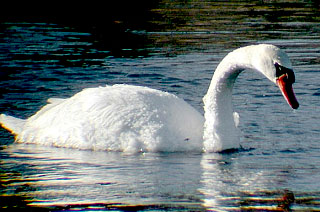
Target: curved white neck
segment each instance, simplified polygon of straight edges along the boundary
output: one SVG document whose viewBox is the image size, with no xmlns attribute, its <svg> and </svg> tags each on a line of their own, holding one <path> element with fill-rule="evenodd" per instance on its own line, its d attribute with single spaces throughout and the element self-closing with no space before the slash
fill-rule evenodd
<svg viewBox="0 0 320 212">
<path fill-rule="evenodd" d="M 221 62 L 218 66 L 211 81 L 210 86 L 206 95 L 203 99 L 204 103 L 205 119 L 203 140 L 204 138 L 204 150 L 218 152 L 227 149 L 240 148 L 240 140 L 239 131 L 235 125 L 232 101 L 232 92 L 234 83 L 239 74 L 245 69 L 255 69 L 250 62 L 250 55 L 246 54 L 246 51 L 242 51 L 240 49 L 228 54 Z"/>
</svg>

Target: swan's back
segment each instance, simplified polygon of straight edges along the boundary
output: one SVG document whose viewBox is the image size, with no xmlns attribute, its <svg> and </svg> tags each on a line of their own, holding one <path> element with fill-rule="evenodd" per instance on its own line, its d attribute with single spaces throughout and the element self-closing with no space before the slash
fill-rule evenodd
<svg viewBox="0 0 320 212">
<path fill-rule="evenodd" d="M 183 100 L 172 94 L 144 87 L 125 85 L 116 85 L 103 87 L 85 89 L 72 97 L 64 100 L 60 99 L 50 99 L 48 104 L 33 116 L 28 119 L 24 125 L 22 132 L 16 136 L 17 141 L 27 143 L 33 143 L 63 147 L 69 147 L 81 149 L 91 149 L 121 151 L 180 151 L 197 150 L 201 151 L 202 145 L 203 124 L 204 120 L 200 113 L 193 108 Z"/>
</svg>

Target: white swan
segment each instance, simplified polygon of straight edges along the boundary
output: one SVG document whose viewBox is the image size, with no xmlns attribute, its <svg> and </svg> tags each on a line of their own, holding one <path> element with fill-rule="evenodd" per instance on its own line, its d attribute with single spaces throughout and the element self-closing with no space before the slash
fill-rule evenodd
<svg viewBox="0 0 320 212">
<path fill-rule="evenodd" d="M 129 85 L 118 85 L 84 89 L 84 90 L 67 99 L 48 99 L 49 103 L 34 115 L 26 120 L 16 118 L 2 114 L 0 118 L 1 125 L 13 133 L 17 142 L 39 144 L 82 149 L 90 149 L 133 152 L 144 151 L 218 151 L 234 148 L 239 148 L 239 137 L 233 112 L 231 97 L 234 83 L 241 70 L 250 69 L 256 70 L 278 85 L 283 95 L 291 107 L 295 109 L 299 106 L 292 89 L 292 85 L 295 80 L 290 61 L 287 55 L 276 46 L 263 44 L 240 48 L 228 54 L 221 62 L 214 73 L 210 86 L 204 100 L 204 117 L 183 100 L 172 94 L 149 88 Z"/>
</svg>

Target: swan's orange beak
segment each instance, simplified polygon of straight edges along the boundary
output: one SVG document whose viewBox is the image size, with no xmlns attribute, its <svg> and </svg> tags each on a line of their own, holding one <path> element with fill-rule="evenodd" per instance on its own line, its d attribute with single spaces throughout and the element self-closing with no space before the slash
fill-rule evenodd
<svg viewBox="0 0 320 212">
<path fill-rule="evenodd" d="M 293 109 L 297 109 L 299 106 L 299 104 L 297 100 L 293 91 L 292 85 L 293 83 L 288 80 L 288 74 L 284 74 L 279 77 L 278 77 L 276 82 L 280 89 L 282 93 L 287 102 Z"/>
</svg>

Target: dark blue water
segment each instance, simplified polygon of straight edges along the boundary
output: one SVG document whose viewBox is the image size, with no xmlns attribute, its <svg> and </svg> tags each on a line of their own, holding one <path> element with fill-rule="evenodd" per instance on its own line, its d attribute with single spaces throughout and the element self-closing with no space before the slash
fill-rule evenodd
<svg viewBox="0 0 320 212">
<path fill-rule="evenodd" d="M 46 19 L 40 22 L 36 20 L 2 21 L 0 35 L 0 112 L 26 119 L 45 105 L 49 97 L 69 97 L 85 88 L 122 83 L 146 86 L 173 93 L 183 98 L 203 114 L 202 98 L 206 92 L 215 67 L 228 52 L 240 46 L 258 43 L 269 43 L 277 45 L 285 50 L 292 60 L 296 77 L 294 89 L 301 106 L 296 112 L 290 109 L 277 88 L 258 74 L 248 71 L 241 74 L 234 88 L 234 108 L 240 115 L 240 128 L 242 132 L 242 151 L 220 154 L 145 153 L 133 155 L 111 152 L 99 152 L 18 144 L 14 143 L 14 138 L 5 129 L 0 128 L 0 178 L 1 208 L 16 207 L 32 209 L 40 207 L 54 210 L 177 211 L 192 211 L 287 210 L 282 200 L 285 193 L 293 193 L 296 200 L 288 207 L 295 211 L 305 211 L 320 210 L 320 144 L 319 114 L 320 102 L 320 30 L 319 9 L 316 2 L 285 3 L 237 2 L 168 2 L 164 1 L 144 10 L 151 15 L 137 21 L 119 17 L 110 21 L 109 30 L 101 30 L 101 23 L 94 28 L 78 24 Z"/>
</svg>

